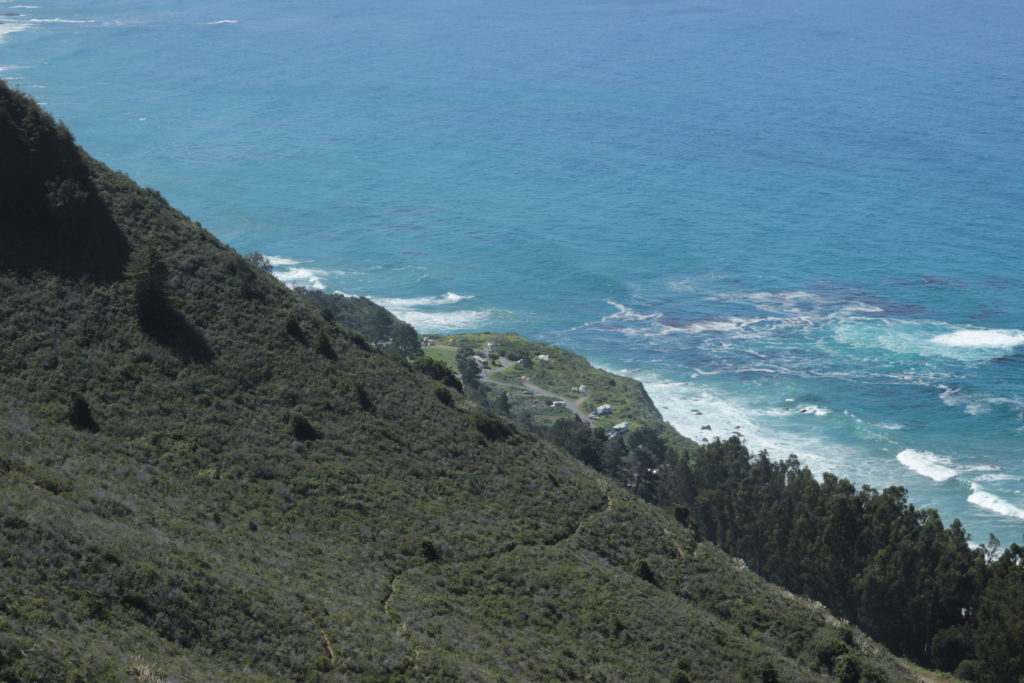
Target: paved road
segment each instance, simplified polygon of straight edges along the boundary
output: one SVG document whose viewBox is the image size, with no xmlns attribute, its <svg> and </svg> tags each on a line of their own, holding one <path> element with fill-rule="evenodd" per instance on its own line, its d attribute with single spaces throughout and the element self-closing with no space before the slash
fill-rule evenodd
<svg viewBox="0 0 1024 683">
<path fill-rule="evenodd" d="M 481 381 L 495 385 L 527 390 L 536 395 L 565 402 L 565 407 L 575 414 L 589 427 L 595 428 L 590 418 L 579 406 L 584 397 L 574 399 L 556 394 L 543 389 L 527 381 L 516 384 L 500 381 L 492 378 L 491 375 L 513 365 L 509 359 L 502 357 L 498 361 L 501 367 L 497 368 L 484 369 L 481 374 Z"/>
</svg>

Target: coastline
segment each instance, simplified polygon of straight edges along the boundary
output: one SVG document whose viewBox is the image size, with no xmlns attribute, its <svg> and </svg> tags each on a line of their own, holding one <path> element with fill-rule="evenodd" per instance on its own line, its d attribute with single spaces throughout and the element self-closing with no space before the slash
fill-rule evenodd
<svg viewBox="0 0 1024 683">
<path fill-rule="evenodd" d="M 1024 519 L 1024 510 L 993 494 L 967 476 L 999 476 L 988 471 L 956 469 L 951 461 L 928 451 L 901 449 L 885 460 L 891 479 L 881 480 L 870 464 L 852 467 L 842 465 L 859 462 L 855 449 L 835 444 L 823 445 L 798 435 L 774 432 L 767 437 L 761 432 L 748 411 L 714 397 L 706 390 L 697 390 L 659 377 L 652 372 L 634 369 L 622 370 L 599 363 L 591 363 L 590 359 L 568 351 L 597 371 L 635 383 L 651 401 L 652 421 L 661 422 L 681 439 L 696 446 L 738 437 L 753 455 L 765 450 L 772 461 L 784 461 L 792 454 L 820 480 L 828 473 L 850 480 L 856 486 L 869 486 L 880 491 L 890 486 L 903 486 L 919 507 L 937 509 L 946 525 L 963 516 L 951 513 L 933 496 L 929 499 L 928 488 L 933 484 L 992 518 L 998 525 L 1012 532 L 972 533 L 973 542 L 980 545 L 992 533 L 1005 544 L 1021 540 L 1012 531 L 1018 520 Z M 826 407 L 809 402 L 794 401 L 785 411 L 772 416 L 811 421 L 827 418 L 832 412 Z M 443 337 L 480 337 L 483 333 L 460 333 L 452 335 L 424 335 Z M 555 393 L 566 390 L 537 381 L 537 387 Z M 539 349 L 565 349 L 556 345 L 530 341 Z M 920 476 L 920 486 L 905 480 Z"/>
</svg>

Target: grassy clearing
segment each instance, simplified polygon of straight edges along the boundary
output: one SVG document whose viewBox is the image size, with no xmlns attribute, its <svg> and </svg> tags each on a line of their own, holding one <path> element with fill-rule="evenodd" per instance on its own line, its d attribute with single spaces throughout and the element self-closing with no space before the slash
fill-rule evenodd
<svg viewBox="0 0 1024 683">
<path fill-rule="evenodd" d="M 450 347 L 428 346 L 423 346 L 424 355 L 444 363 L 454 372 L 457 372 L 456 355 L 456 349 Z"/>
</svg>

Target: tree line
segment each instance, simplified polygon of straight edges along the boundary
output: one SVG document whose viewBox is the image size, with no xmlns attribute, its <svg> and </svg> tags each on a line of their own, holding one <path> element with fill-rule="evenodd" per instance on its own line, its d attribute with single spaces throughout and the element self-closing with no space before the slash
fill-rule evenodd
<svg viewBox="0 0 1024 683">
<path fill-rule="evenodd" d="M 923 665 L 953 672 L 967 680 L 988 683 L 1016 683 L 1024 677 L 1024 547 L 1013 543 L 1003 552 L 993 536 L 985 547 L 973 547 L 959 519 L 945 527 L 935 509 L 919 509 L 909 503 L 907 490 L 897 486 L 878 491 L 827 473 L 818 478 L 795 457 L 773 461 L 765 451 L 752 455 L 738 438 L 706 444 L 681 453 L 669 446 L 662 429 L 646 426 L 616 439 L 607 439 L 577 421 L 566 419 L 538 431 L 546 438 L 650 501 L 673 508 L 679 519 L 771 581 L 820 602 L 898 654 Z"/>
</svg>

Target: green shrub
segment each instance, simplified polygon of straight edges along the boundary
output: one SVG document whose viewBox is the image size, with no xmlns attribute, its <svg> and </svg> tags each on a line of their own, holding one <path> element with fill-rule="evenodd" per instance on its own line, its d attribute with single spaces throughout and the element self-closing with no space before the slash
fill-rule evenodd
<svg viewBox="0 0 1024 683">
<path fill-rule="evenodd" d="M 860 667 L 858 662 L 854 656 L 850 654 L 842 654 L 835 660 L 834 675 L 840 683 L 858 683 L 860 680 Z"/>
<path fill-rule="evenodd" d="M 656 585 L 656 578 L 652 569 L 646 559 L 638 559 L 634 565 L 634 573 L 643 580 Z"/>
<path fill-rule="evenodd" d="M 832 671 L 838 658 L 849 651 L 849 646 L 838 638 L 833 638 L 817 649 L 816 657 L 818 664 L 828 671 Z"/>
<path fill-rule="evenodd" d="M 462 384 L 446 364 L 431 357 L 424 356 L 413 361 L 412 365 L 415 369 L 432 378 L 439 381 L 448 386 L 462 392 L 463 388 Z"/>
<path fill-rule="evenodd" d="M 294 339 L 305 345 L 308 344 L 308 340 L 301 326 L 297 317 L 293 311 L 288 316 L 285 327 L 288 334 Z"/>
<path fill-rule="evenodd" d="M 506 438 L 510 436 L 514 433 L 514 426 L 494 414 L 478 411 L 473 414 L 473 422 L 476 429 L 488 440 L 493 441 Z"/>
<path fill-rule="evenodd" d="M 357 381 L 353 387 L 353 393 L 356 402 L 363 411 L 372 411 L 374 406 L 370 396 L 362 382 Z"/>
<path fill-rule="evenodd" d="M 337 355 L 325 331 L 322 329 L 318 331 L 316 342 L 316 349 L 321 355 L 332 360 L 337 360 Z"/>
<path fill-rule="evenodd" d="M 452 406 L 454 402 L 451 392 L 445 386 L 438 386 L 435 390 L 435 395 L 441 403 L 447 406 Z"/>
</svg>

